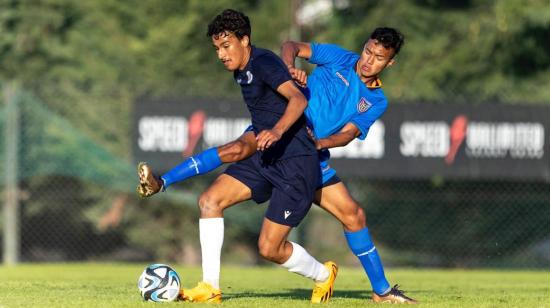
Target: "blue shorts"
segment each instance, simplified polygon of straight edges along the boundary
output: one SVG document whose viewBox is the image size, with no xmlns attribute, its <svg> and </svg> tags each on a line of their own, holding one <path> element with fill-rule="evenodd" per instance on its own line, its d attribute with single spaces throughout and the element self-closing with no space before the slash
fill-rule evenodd
<svg viewBox="0 0 550 308">
<path fill-rule="evenodd" d="M 322 179 L 321 180 L 321 184 L 318 189 L 335 184 L 341 182 L 340 178 L 336 174 L 336 170 L 332 168 L 329 164 L 330 156 L 330 152 L 326 149 L 318 151 L 320 166 L 320 170 Z"/>
<path fill-rule="evenodd" d="M 313 201 L 316 189 L 320 184 L 320 173 L 318 157 L 314 155 L 293 157 L 276 161 L 268 164 L 262 161 L 260 152 L 256 152 L 254 155 L 245 160 L 234 163 L 227 168 L 224 173 L 238 180 L 251 189 L 252 193 L 252 199 L 257 203 L 262 203 L 271 200 L 264 217 L 276 223 L 294 227 L 298 225 L 308 212 Z"/>
</svg>

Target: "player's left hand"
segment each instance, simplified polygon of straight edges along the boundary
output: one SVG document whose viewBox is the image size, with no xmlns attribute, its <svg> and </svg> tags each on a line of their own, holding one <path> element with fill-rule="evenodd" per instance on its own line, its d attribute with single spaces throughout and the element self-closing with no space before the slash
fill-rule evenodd
<svg viewBox="0 0 550 308">
<path fill-rule="evenodd" d="M 300 69 L 298 69 L 292 66 L 288 66 L 289 72 L 291 75 L 291 76 L 296 83 L 302 87 L 306 87 L 307 85 L 307 75 L 305 71 Z"/>
<path fill-rule="evenodd" d="M 283 134 L 277 131 L 278 130 L 271 129 L 269 130 L 264 130 L 259 133 L 256 137 L 257 143 L 257 150 L 262 151 L 266 150 L 267 149 L 276 142 L 281 139 L 282 135 Z"/>
</svg>

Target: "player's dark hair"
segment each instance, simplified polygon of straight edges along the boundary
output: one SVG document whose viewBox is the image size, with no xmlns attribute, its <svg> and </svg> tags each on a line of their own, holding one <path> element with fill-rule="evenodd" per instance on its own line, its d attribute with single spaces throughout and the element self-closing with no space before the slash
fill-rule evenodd
<svg viewBox="0 0 550 308">
<path fill-rule="evenodd" d="M 226 9 L 220 14 L 216 16 L 208 26 L 207 35 L 208 37 L 215 36 L 222 34 L 226 32 L 230 32 L 234 34 L 238 39 L 242 39 L 244 36 L 248 36 L 250 40 L 251 32 L 251 28 L 249 18 L 241 12 L 234 10 L 230 9 Z"/>
<path fill-rule="evenodd" d="M 374 30 L 370 37 L 370 39 L 376 40 L 382 44 L 386 49 L 390 48 L 394 49 L 394 54 L 392 57 L 396 55 L 404 44 L 404 35 L 396 29 L 387 27 L 379 27 Z"/>
</svg>

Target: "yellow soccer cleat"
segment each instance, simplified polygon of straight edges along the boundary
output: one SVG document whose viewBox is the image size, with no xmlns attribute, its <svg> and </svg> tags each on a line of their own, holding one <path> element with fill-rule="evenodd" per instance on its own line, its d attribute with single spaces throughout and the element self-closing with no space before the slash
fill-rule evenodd
<svg viewBox="0 0 550 308">
<path fill-rule="evenodd" d="M 182 300 L 191 302 L 202 303 L 221 303 L 222 299 L 222 294 L 220 289 L 216 289 L 210 284 L 206 282 L 199 282 L 195 288 L 189 289 L 181 289 L 179 296 Z"/>
<path fill-rule="evenodd" d="M 395 284 L 387 294 L 383 295 L 378 295 L 375 293 L 372 294 L 372 298 L 374 302 L 379 303 L 404 304 L 415 304 L 419 303 L 415 300 L 403 294 L 406 292 L 399 290 L 399 286 Z"/>
<path fill-rule="evenodd" d="M 151 167 L 145 162 L 139 162 L 137 169 L 139 180 L 139 184 L 137 187 L 137 191 L 138 195 L 142 198 L 149 197 L 157 193 L 163 189 L 163 182 L 157 177 L 153 174 Z"/>
<path fill-rule="evenodd" d="M 327 269 L 329 271 L 329 275 L 328 279 L 324 282 L 320 282 L 316 283 L 312 293 L 311 302 L 314 303 L 323 303 L 327 302 L 332 297 L 334 284 L 338 271 L 338 267 L 333 261 L 329 261 L 323 264 Z"/>
</svg>

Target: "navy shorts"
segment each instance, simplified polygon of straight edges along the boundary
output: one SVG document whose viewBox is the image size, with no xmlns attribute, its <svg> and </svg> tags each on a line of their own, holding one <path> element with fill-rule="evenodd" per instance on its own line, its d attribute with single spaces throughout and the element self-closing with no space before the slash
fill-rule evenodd
<svg viewBox="0 0 550 308">
<path fill-rule="evenodd" d="M 317 155 L 292 157 L 275 161 L 271 163 L 265 163 L 261 158 L 262 152 L 256 152 L 254 155 L 245 160 L 234 163 L 227 168 L 224 173 L 238 180 L 251 189 L 252 193 L 252 199 L 257 203 L 262 203 L 271 200 L 264 217 L 279 224 L 295 227 L 299 224 L 308 212 L 313 201 L 316 188 L 320 185 L 320 174 L 319 161 Z"/>
</svg>

